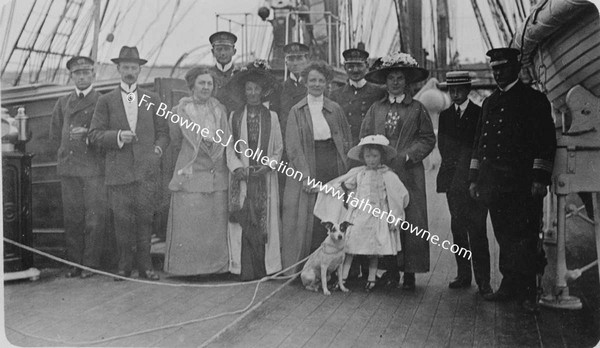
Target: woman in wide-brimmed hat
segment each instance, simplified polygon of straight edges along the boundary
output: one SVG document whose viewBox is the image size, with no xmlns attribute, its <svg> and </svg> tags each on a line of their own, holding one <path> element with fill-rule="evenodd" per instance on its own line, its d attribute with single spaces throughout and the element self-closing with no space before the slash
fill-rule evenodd
<svg viewBox="0 0 600 348">
<path fill-rule="evenodd" d="M 268 64 L 262 60 L 257 60 L 238 73 L 229 81 L 227 88 L 232 96 L 243 102 L 243 106 L 230 114 L 229 121 L 236 149 L 236 156 L 242 162 L 246 172 L 245 179 L 232 177 L 230 181 L 230 197 L 228 233 L 230 244 L 230 273 L 240 274 L 241 280 L 249 280 L 258 279 L 281 270 L 280 244 L 279 239 L 280 229 L 278 176 L 275 169 L 281 158 L 283 150 L 283 143 L 277 114 L 266 107 L 263 103 L 276 88 L 277 82 L 270 72 Z M 248 157 L 245 150 L 250 150 L 261 155 Z M 266 156 L 268 160 L 261 160 Z"/>
<path fill-rule="evenodd" d="M 409 88 L 410 84 L 425 80 L 428 76 L 427 70 L 420 68 L 415 60 L 408 54 L 399 52 L 382 58 L 379 68 L 366 74 L 366 79 L 372 82 L 386 85 L 387 97 L 374 103 L 367 113 L 361 127 L 360 137 L 375 134 L 384 134 L 398 153 L 389 165 L 407 187 L 410 197 L 410 203 L 406 209 L 406 220 L 420 229 L 427 229 L 428 225 L 424 168 L 422 161 L 434 148 L 436 140 L 431 119 L 425 107 L 419 102 L 413 99 Z M 398 255 L 397 263 L 390 260 L 389 271 L 385 279 L 389 285 L 397 283 L 399 279 L 398 269 L 404 272 L 403 289 L 411 290 L 415 288 L 415 272 L 429 272 L 429 242 L 407 231 L 401 231 L 403 249 Z"/>
</svg>

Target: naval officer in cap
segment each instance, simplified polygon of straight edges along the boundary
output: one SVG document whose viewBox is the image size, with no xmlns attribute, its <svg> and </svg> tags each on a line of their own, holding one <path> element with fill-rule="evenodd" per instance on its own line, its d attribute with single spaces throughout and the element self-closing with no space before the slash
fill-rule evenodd
<svg viewBox="0 0 600 348">
<path fill-rule="evenodd" d="M 233 34 L 226 31 L 220 31 L 211 35 L 209 38 L 212 47 L 211 51 L 215 60 L 215 65 L 210 67 L 210 72 L 214 79 L 215 83 L 213 94 L 227 109 L 228 113 L 238 108 L 237 107 L 236 102 L 229 97 L 223 88 L 229 81 L 233 75 L 237 70 L 232 60 L 233 57 L 236 53 L 235 44 L 238 38 Z"/>
<path fill-rule="evenodd" d="M 331 99 L 336 102 L 342 107 L 350 125 L 354 145 L 358 144 L 361 124 L 367 111 L 374 102 L 383 98 L 386 93 L 384 88 L 366 81 L 365 76 L 368 71 L 368 65 L 367 60 L 369 53 L 361 49 L 354 48 L 343 51 L 344 63 L 344 68 L 348 76 L 348 82 L 340 88 L 331 93 Z"/>
<path fill-rule="evenodd" d="M 447 87 L 453 104 L 447 109 L 442 111 L 439 116 L 438 139 L 438 146 L 442 160 L 437 179 L 437 193 L 445 193 L 451 217 L 450 225 L 454 243 L 460 247 L 472 252 L 472 260 L 464 255 L 454 254 L 457 266 L 457 277 L 448 284 L 451 289 L 470 288 L 472 279 L 471 262 L 473 263 L 473 271 L 481 296 L 492 292 L 490 285 L 490 260 L 486 227 L 487 209 L 479 202 L 470 197 L 468 177 L 470 161 L 477 124 L 480 116 L 481 108 L 469 99 L 472 81 L 468 71 L 451 71 L 446 74 L 446 82 L 439 85 Z"/>
<path fill-rule="evenodd" d="M 500 248 L 499 268 L 503 278 L 499 289 L 495 292 L 484 296 L 485 300 L 494 301 L 519 300 L 526 311 L 536 311 L 536 274 L 544 271 L 545 257 L 537 248 L 543 210 L 543 199 L 550 183 L 556 147 L 555 128 L 551 114 L 551 106 L 545 95 L 524 84 L 519 78 L 521 65 L 518 59 L 519 51 L 512 48 L 497 48 L 487 52 L 498 88 L 483 102 L 481 116 L 478 126 L 470 167 L 470 193 L 473 198 L 481 200 L 489 210 L 495 236 Z"/>
<path fill-rule="evenodd" d="M 97 101 L 100 95 L 93 87 L 94 73 L 94 61 L 87 57 L 78 56 L 70 59 L 66 64 L 75 87 L 72 92 L 58 99 L 53 111 L 49 138 L 57 151 L 57 172 L 61 179 L 61 183 L 67 257 L 71 261 L 92 268 L 99 268 L 105 228 L 106 198 L 103 159 L 99 149 L 88 143 L 87 134 Z M 73 268 L 67 273 L 67 277 L 81 276 L 87 278 L 95 274 L 78 268 Z"/>
<path fill-rule="evenodd" d="M 280 109 L 279 119 L 282 132 L 285 138 L 285 135 L 288 115 L 292 107 L 307 95 L 307 89 L 304 82 L 301 77 L 301 73 L 306 67 L 309 61 L 309 47 L 301 43 L 293 42 L 284 46 L 283 49 L 285 56 L 285 63 L 289 73 L 288 77 L 284 83 L 281 94 Z"/>
</svg>

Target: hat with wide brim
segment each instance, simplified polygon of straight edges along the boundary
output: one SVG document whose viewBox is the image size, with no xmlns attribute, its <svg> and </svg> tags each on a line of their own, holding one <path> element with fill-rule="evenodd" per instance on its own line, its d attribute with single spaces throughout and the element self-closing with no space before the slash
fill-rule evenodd
<svg viewBox="0 0 600 348">
<path fill-rule="evenodd" d="M 385 157 L 388 160 L 395 158 L 397 154 L 396 150 L 389 145 L 389 140 L 383 135 L 377 135 L 370 135 L 366 136 L 360 140 L 359 144 L 350 149 L 347 155 L 349 159 L 350 158 L 354 160 L 363 162 L 363 158 L 360 158 L 362 147 L 369 144 L 375 145 L 379 145 L 383 148 Z"/>
<path fill-rule="evenodd" d="M 408 84 L 422 81 L 428 78 L 429 72 L 425 69 L 421 68 L 413 57 L 405 53 L 399 52 L 385 57 L 381 59 L 381 65 L 374 70 L 365 75 L 366 80 L 377 84 L 385 84 L 388 74 L 393 71 L 402 71 Z"/>
<path fill-rule="evenodd" d="M 111 59 L 112 63 L 118 64 L 121 62 L 132 62 L 140 64 L 138 65 L 143 65 L 147 63 L 147 60 L 140 58 L 139 53 L 137 47 L 132 47 L 124 46 L 120 49 L 119 57 Z"/>
<path fill-rule="evenodd" d="M 245 67 L 240 71 L 234 74 L 230 81 L 224 86 L 234 99 L 242 101 L 246 99 L 245 92 L 245 84 L 249 81 L 256 83 L 263 89 L 263 97 L 267 96 L 278 88 L 279 84 L 275 78 L 270 72 L 270 68 L 266 62 L 262 60 L 256 60 Z"/>
</svg>

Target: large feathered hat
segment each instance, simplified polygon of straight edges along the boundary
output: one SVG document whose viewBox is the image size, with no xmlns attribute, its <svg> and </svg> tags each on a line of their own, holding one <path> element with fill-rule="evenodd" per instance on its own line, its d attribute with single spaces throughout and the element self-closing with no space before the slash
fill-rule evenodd
<svg viewBox="0 0 600 348">
<path fill-rule="evenodd" d="M 381 65 L 375 70 L 369 72 L 365 77 L 368 81 L 378 84 L 386 84 L 387 75 L 394 70 L 400 70 L 404 73 L 407 83 L 413 83 L 425 80 L 429 76 L 429 72 L 425 69 L 419 67 L 417 61 L 410 55 L 402 52 L 398 52 L 382 58 L 381 61 Z"/>
</svg>

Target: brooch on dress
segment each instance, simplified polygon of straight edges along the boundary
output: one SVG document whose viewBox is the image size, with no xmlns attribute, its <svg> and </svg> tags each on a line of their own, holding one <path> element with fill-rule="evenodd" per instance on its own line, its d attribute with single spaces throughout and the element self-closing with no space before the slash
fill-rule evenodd
<svg viewBox="0 0 600 348">
<path fill-rule="evenodd" d="M 386 116 L 385 129 L 388 136 L 388 139 L 391 135 L 395 134 L 400 116 L 396 110 L 392 114 L 392 110 L 390 110 Z"/>
</svg>

